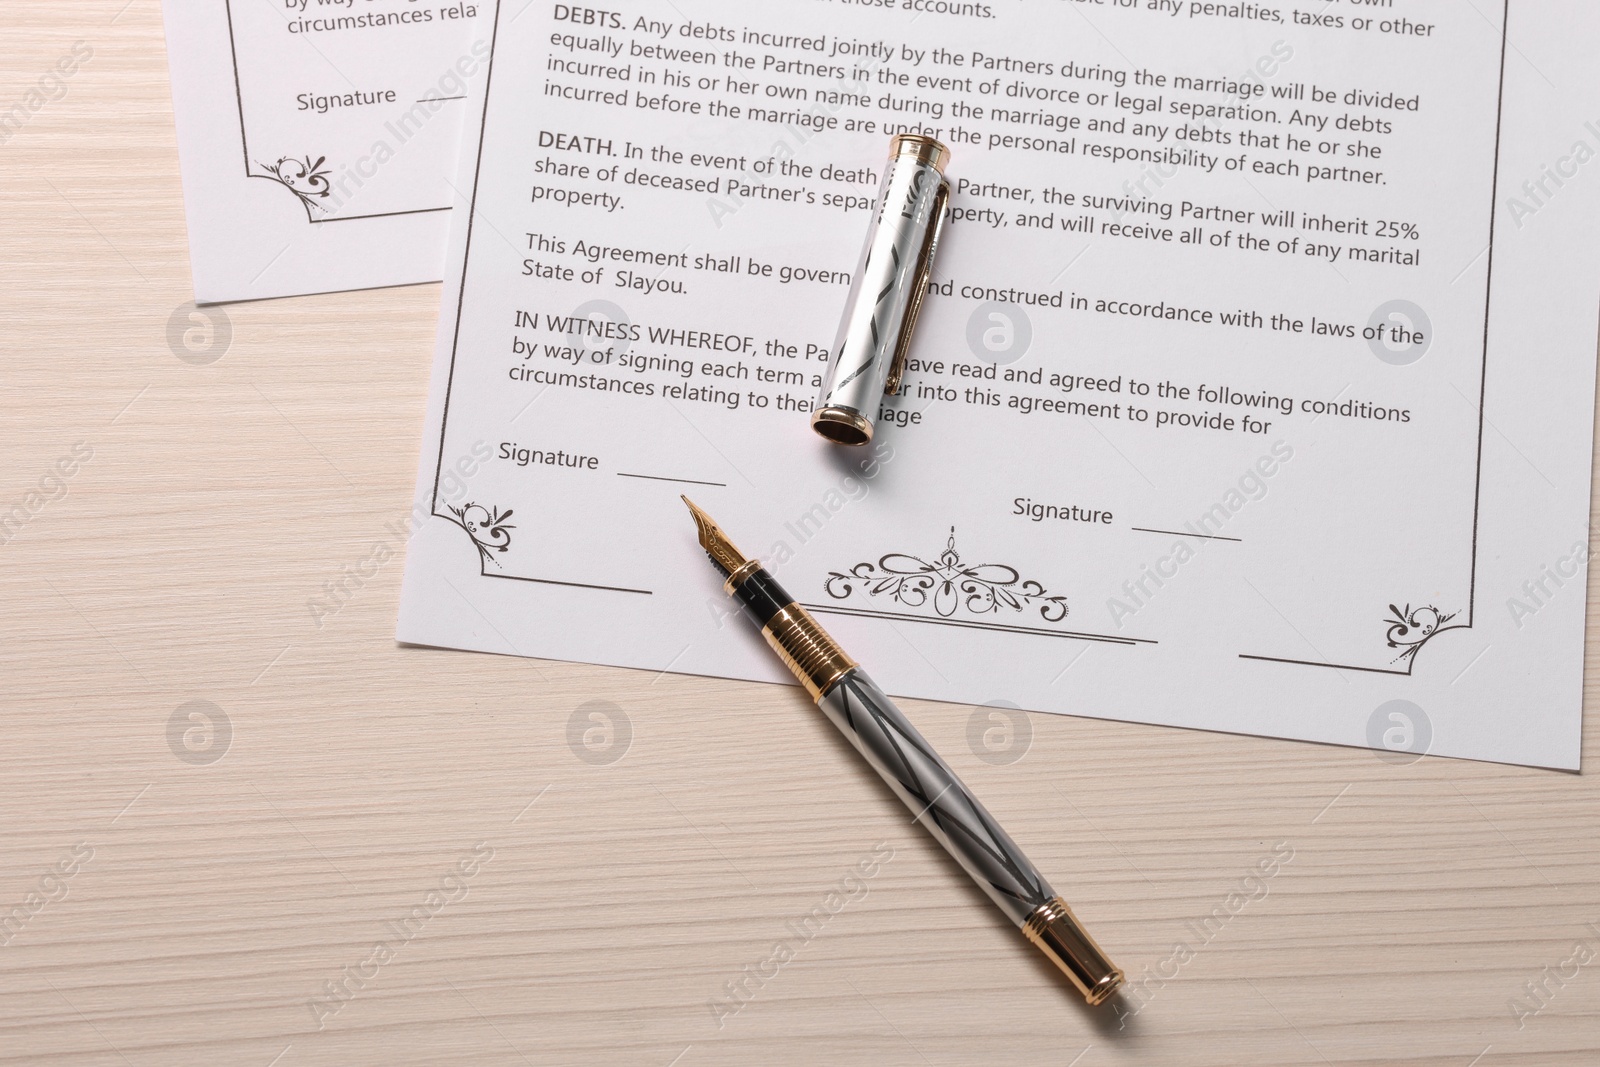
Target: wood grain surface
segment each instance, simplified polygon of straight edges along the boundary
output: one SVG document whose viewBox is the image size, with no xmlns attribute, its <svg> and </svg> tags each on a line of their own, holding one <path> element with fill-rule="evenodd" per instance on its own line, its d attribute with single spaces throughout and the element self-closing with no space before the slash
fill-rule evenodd
<svg viewBox="0 0 1600 1067">
<path fill-rule="evenodd" d="M 392 639 L 438 293 L 433 286 L 228 306 L 231 337 L 209 363 L 177 358 L 167 327 L 192 294 L 160 16 L 156 0 L 11 0 L 0 14 L 0 105 L 19 99 L 79 40 L 94 56 L 0 148 L 0 293 L 4 293 L 0 505 L 41 504 L 0 551 L 0 1064 L 311 1066 L 315 1065 L 800 1064 L 1591 1065 L 1600 1062 L 1600 790 L 1590 777 L 1433 759 L 1401 764 L 1363 751 L 1038 715 L 1022 758 L 1000 766 L 979 759 L 968 733 L 973 708 L 913 702 L 906 709 L 1068 898 L 1141 989 L 1117 1011 L 1088 1011 L 903 812 L 796 689 L 403 647 Z M 354 595 L 319 619 L 308 605 L 352 570 Z M 801 938 L 795 923 L 820 907 L 827 920 Z M 1246 879 L 1275 854 L 1274 875 Z"/>
</svg>

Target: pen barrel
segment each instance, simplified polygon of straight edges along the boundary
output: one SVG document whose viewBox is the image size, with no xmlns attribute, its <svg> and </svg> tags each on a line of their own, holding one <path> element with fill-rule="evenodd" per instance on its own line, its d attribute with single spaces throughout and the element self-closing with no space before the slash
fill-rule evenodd
<svg viewBox="0 0 1600 1067">
<path fill-rule="evenodd" d="M 871 227 L 854 278 L 811 424 L 819 434 L 837 443 L 861 445 L 871 440 L 883 394 L 897 391 L 911 335 L 924 298 L 950 189 L 941 172 L 948 153 L 938 142 L 921 136 L 902 135 L 895 137 L 878 198 L 878 213 Z"/>
<path fill-rule="evenodd" d="M 1015 843 L 906 717 L 859 667 L 846 675 L 818 698 L 818 706 L 846 736 L 926 828 L 1019 928 L 1055 898 L 1054 891 Z"/>
<path fill-rule="evenodd" d="M 903 714 L 799 603 L 757 561 L 744 558 L 709 517 L 691 504 L 706 552 L 726 577 L 725 585 L 760 626 L 765 639 L 826 714 L 927 829 L 1034 945 L 1064 972 L 1090 1004 L 1104 1003 L 1121 984 L 1124 978 L 1024 854 Z"/>
<path fill-rule="evenodd" d="M 1112 997 L 1125 978 L 1014 842 L 896 706 L 862 670 L 855 667 L 822 694 L 817 703 L 921 822 L 993 901 L 1070 980 L 1089 1003 L 1097 1006 Z"/>
</svg>

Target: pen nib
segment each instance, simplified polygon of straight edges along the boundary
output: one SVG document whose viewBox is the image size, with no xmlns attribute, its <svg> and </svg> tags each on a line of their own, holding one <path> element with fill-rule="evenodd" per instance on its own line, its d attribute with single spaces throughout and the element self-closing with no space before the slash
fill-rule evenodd
<svg viewBox="0 0 1600 1067">
<path fill-rule="evenodd" d="M 699 541 L 711 560 L 726 578 L 746 563 L 746 559 L 711 518 L 686 497 L 682 496 L 683 501 L 688 507 L 697 525 Z"/>
</svg>

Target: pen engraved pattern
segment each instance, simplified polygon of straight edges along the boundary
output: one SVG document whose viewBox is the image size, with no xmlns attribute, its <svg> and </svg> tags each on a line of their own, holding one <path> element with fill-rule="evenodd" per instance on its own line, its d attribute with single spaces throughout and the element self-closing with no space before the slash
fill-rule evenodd
<svg viewBox="0 0 1600 1067">
<path fill-rule="evenodd" d="M 1018 925 L 1055 893 L 1000 826 L 903 714 L 863 671 L 856 669 L 826 693 L 818 703 L 909 808 L 991 898 Z"/>
<path fill-rule="evenodd" d="M 881 402 L 899 339 L 915 301 L 915 283 L 929 227 L 937 220 L 931 211 L 942 183 L 930 165 L 900 156 L 887 166 L 879 192 L 880 205 L 905 200 L 909 214 L 886 215 L 881 209 L 869 231 L 850 290 L 842 322 L 832 350 L 834 360 L 820 392 L 817 407 L 835 406 L 875 416 Z"/>
<path fill-rule="evenodd" d="M 889 279 L 879 293 L 876 303 L 878 310 L 870 321 L 870 333 L 872 340 L 872 348 L 862 364 L 846 375 L 833 387 L 837 390 L 841 390 L 874 364 L 881 356 L 882 344 L 878 320 L 882 313 L 883 303 L 895 290 L 900 271 L 900 255 L 898 249 L 891 246 L 890 251 L 893 260 Z M 869 270 L 872 257 L 870 251 L 862 270 Z M 840 353 L 841 358 L 844 352 L 842 347 Z"/>
</svg>

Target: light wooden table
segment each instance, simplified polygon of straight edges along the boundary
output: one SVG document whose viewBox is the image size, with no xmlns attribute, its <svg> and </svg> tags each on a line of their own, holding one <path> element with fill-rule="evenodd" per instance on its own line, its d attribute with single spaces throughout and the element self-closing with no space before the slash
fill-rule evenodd
<svg viewBox="0 0 1600 1067">
<path fill-rule="evenodd" d="M 94 57 L 0 149 L 0 292 L 4 292 L 0 506 L 32 499 L 37 512 L 0 551 L 0 942 L 0 1063 L 95 1065 L 568 1064 L 1261 1064 L 1594 1064 L 1600 1061 L 1600 960 L 1568 965 L 1580 939 L 1600 954 L 1600 787 L 1586 777 L 1431 759 L 1402 766 L 1363 752 L 1039 715 L 1026 756 L 999 767 L 979 760 L 966 741 L 970 708 L 914 703 L 907 709 L 1063 890 L 1144 992 L 1126 1017 L 1084 1010 L 792 689 L 397 647 L 392 637 L 401 567 L 396 536 L 413 488 L 437 286 L 231 306 L 231 344 L 206 366 L 179 360 L 167 341 L 168 316 L 191 296 L 160 18 L 155 0 L 11 0 L 0 16 L 0 103 L 18 98 L 77 40 L 90 42 Z M 893 855 L 809 942 L 790 932 L 874 848 Z M 569 722 L 594 700 L 627 717 L 606 764 L 569 745 Z M 319 628 L 307 603 L 386 541 L 396 552 Z M 1219 908 L 1272 849 L 1293 855 L 1204 939 L 1190 922 Z M 1548 1005 L 1519 1028 L 1510 1006 L 1529 981 L 1546 983 Z M 93 454 L 39 498 L 26 497 L 76 448 Z M 799 947 L 775 975 L 767 962 L 780 940 Z M 712 1007 L 742 977 L 749 998 Z"/>
</svg>

